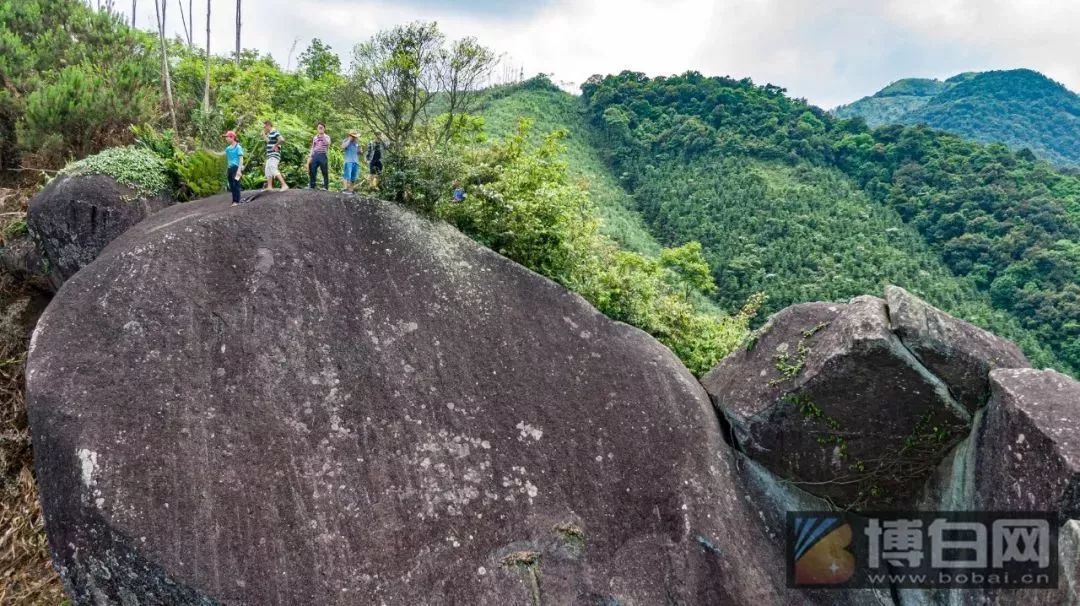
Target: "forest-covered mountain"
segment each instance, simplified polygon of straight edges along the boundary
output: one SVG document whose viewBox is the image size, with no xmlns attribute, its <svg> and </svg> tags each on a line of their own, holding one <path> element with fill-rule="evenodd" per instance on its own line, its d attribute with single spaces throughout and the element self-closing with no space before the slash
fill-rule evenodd
<svg viewBox="0 0 1080 606">
<path fill-rule="evenodd" d="M 781 88 L 725 78 L 707 78 L 695 73 L 655 79 L 629 72 L 587 82 L 577 112 L 583 112 L 589 133 L 570 140 L 570 157 L 602 156 L 610 173 L 593 178 L 618 183 L 631 198 L 620 203 L 640 213 L 652 237 L 667 246 L 700 240 L 719 288 L 714 298 L 728 308 L 755 292 L 767 292 L 769 312 L 801 300 L 839 300 L 873 290 L 887 282 L 903 284 L 949 310 L 1019 342 L 1036 363 L 1076 371 L 1080 362 L 1080 287 L 1075 286 L 1080 276 L 1080 179 L 1000 145 L 983 145 L 924 127 L 891 126 L 871 132 L 860 120 L 843 120 L 788 96 Z M 562 128 L 581 127 L 582 116 L 572 111 L 572 97 L 531 84 L 500 93 L 484 111 L 496 124 L 501 114 L 563 116 Z"/>
<path fill-rule="evenodd" d="M 986 143 L 1002 142 L 1015 150 L 1029 149 L 1037 156 L 1063 166 L 1080 165 L 1080 97 L 1060 84 L 1032 70 L 1015 70 L 960 74 L 944 81 L 916 78 L 897 81 L 871 96 L 832 110 L 841 118 L 863 117 L 871 127 L 893 124 L 924 124 L 958 134 L 970 139 Z"/>
</svg>

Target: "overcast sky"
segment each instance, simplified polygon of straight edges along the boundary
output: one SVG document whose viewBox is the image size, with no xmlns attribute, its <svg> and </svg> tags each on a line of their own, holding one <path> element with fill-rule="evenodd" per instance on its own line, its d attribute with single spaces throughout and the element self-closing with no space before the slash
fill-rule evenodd
<svg viewBox="0 0 1080 606">
<path fill-rule="evenodd" d="M 1076 90 L 1080 90 L 1080 0 L 533 0 L 528 2 L 408 0 L 243 0 L 242 46 L 270 53 L 285 67 L 295 42 L 292 64 L 314 36 L 330 44 L 347 65 L 351 47 L 383 28 L 415 20 L 435 20 L 451 39 L 471 35 L 508 58 L 507 63 L 524 69 L 527 77 L 543 71 L 573 89 L 592 73 L 614 73 L 628 69 L 653 75 L 672 74 L 694 69 L 708 75 L 748 76 L 759 84 L 772 83 L 825 108 L 856 100 L 901 77 L 946 77 L 965 71 L 1026 67 L 1038 70 Z M 212 51 L 233 49 L 235 1 L 212 0 Z M 153 30 L 153 1 L 138 0 L 137 25 Z M 197 43 L 205 40 L 206 0 L 195 0 Z M 181 31 L 178 1 L 187 6 L 188 0 L 169 0 L 169 28 Z M 130 16 L 130 0 L 117 0 L 120 10 Z"/>
</svg>

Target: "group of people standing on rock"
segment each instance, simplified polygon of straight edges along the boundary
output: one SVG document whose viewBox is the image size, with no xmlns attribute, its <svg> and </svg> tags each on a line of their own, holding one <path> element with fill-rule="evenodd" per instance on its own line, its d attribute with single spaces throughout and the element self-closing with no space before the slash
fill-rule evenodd
<svg viewBox="0 0 1080 606">
<path fill-rule="evenodd" d="M 265 120 L 263 129 L 266 161 L 264 167 L 265 185 L 263 190 L 273 190 L 275 178 L 279 183 L 281 191 L 290 189 L 279 168 L 281 156 L 281 146 L 286 140 L 274 127 L 270 120 Z M 317 123 L 317 132 L 312 141 L 307 160 L 307 167 L 309 178 L 308 189 L 316 189 L 317 175 L 321 172 L 324 189 L 329 190 L 328 152 L 332 142 L 323 123 Z M 228 144 L 224 152 L 228 163 L 227 180 L 234 207 L 241 203 L 241 180 L 244 168 L 244 151 L 238 140 L 237 132 L 229 130 L 224 136 Z M 344 153 L 343 190 L 351 195 L 360 176 L 360 137 L 356 130 L 350 130 L 347 137 L 339 144 Z M 381 132 L 377 134 L 364 148 L 364 157 L 368 167 L 368 182 L 370 187 L 377 188 L 383 166 L 382 157 L 387 143 Z"/>
</svg>

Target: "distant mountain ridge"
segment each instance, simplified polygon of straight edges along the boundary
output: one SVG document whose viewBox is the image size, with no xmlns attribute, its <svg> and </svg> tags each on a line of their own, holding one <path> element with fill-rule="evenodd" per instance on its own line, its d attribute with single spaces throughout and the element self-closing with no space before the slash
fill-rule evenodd
<svg viewBox="0 0 1080 606">
<path fill-rule="evenodd" d="M 894 82 L 873 95 L 831 110 L 838 117 L 863 117 L 871 127 L 893 124 L 924 124 L 985 143 L 1003 143 L 1016 150 L 1028 148 L 1038 157 L 1062 166 L 1080 166 L 1080 96 L 1040 73 L 1029 69 L 963 73 L 946 80 L 911 78 Z"/>
</svg>

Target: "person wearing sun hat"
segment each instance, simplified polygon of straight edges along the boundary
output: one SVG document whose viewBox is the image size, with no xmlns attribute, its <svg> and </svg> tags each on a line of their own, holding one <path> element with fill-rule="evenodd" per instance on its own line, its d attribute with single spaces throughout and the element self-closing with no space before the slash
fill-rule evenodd
<svg viewBox="0 0 1080 606">
<path fill-rule="evenodd" d="M 229 130 L 224 136 L 228 143 L 228 145 L 225 150 L 225 154 L 228 161 L 227 178 L 230 191 L 232 195 L 232 206 L 240 204 L 241 187 L 240 182 L 243 171 L 243 161 L 244 151 L 238 140 L 236 132 Z"/>
<path fill-rule="evenodd" d="M 350 130 L 346 139 L 342 142 L 341 147 L 344 152 L 343 188 L 349 193 L 353 193 L 355 184 L 359 177 L 359 133 L 355 130 Z"/>
</svg>

